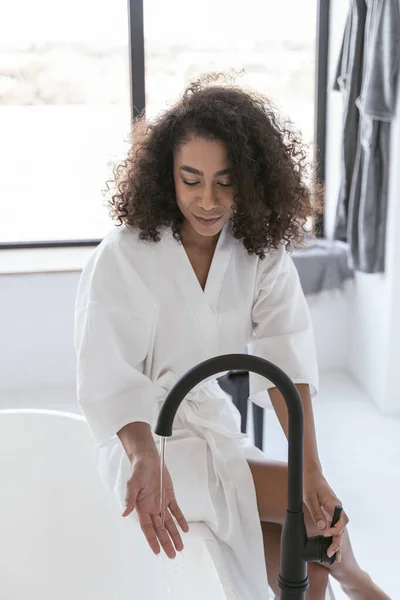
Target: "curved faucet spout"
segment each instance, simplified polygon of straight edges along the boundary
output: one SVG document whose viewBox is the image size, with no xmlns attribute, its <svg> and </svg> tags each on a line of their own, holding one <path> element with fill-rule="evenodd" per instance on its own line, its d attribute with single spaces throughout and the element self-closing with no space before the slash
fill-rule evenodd
<svg viewBox="0 0 400 600">
<path fill-rule="evenodd" d="M 202 381 L 219 373 L 234 370 L 242 370 L 257 373 L 273 383 L 279 389 L 287 405 L 289 420 L 288 443 L 288 505 L 287 514 L 282 533 L 281 556 L 281 571 L 279 579 L 282 600 L 304 600 L 308 584 L 306 549 L 311 547 L 308 541 L 303 512 L 303 461 L 304 427 L 303 408 L 301 398 L 296 387 L 292 381 L 282 370 L 272 363 L 262 358 L 243 354 L 232 354 L 220 356 L 204 361 L 186 373 L 170 391 L 162 406 L 154 433 L 167 438 L 172 435 L 174 417 L 181 403 L 189 392 Z M 315 540 L 313 547 L 313 552 L 319 551 L 321 540 Z"/>
<path fill-rule="evenodd" d="M 303 490 L 303 440 L 304 436 L 303 409 L 301 398 L 296 387 L 289 377 L 276 365 L 262 358 L 245 354 L 228 354 L 209 359 L 199 364 L 187 372 L 175 385 L 168 394 L 163 404 L 156 424 L 155 433 L 164 437 L 172 436 L 173 422 L 179 406 L 186 396 L 193 388 L 204 380 L 222 372 L 233 370 L 242 370 L 257 373 L 273 383 L 278 388 L 285 400 L 288 410 L 289 419 L 288 454 L 289 484 L 288 495 L 288 510 L 295 513 L 302 512 Z"/>
</svg>

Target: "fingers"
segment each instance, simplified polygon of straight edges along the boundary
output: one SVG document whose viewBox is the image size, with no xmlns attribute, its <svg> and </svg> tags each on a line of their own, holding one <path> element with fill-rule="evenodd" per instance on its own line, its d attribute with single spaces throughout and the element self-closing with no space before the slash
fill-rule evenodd
<svg viewBox="0 0 400 600">
<path fill-rule="evenodd" d="M 327 525 L 327 522 L 324 514 L 321 508 L 315 500 L 311 505 L 311 501 L 308 505 L 311 516 L 314 522 L 317 526 L 320 531 L 322 532 L 326 529 Z"/>
<path fill-rule="evenodd" d="M 349 522 L 349 519 L 345 511 L 342 511 L 340 518 L 334 527 L 330 527 L 324 532 L 324 537 L 332 537 L 333 539 L 332 543 L 327 552 L 328 557 L 332 557 L 336 552 L 336 562 L 341 562 L 341 548 L 343 540 L 342 536 Z M 323 506 L 332 517 L 335 508 L 328 507 L 327 503 Z M 335 504 L 341 504 L 338 500 Z"/>
<path fill-rule="evenodd" d="M 128 481 L 125 502 L 125 506 L 122 516 L 127 517 L 135 508 L 139 519 L 140 526 L 151 549 L 156 555 L 160 555 L 161 547 L 169 558 L 175 558 L 176 551 L 183 551 L 183 541 L 173 518 L 174 516 L 181 529 L 186 532 L 190 529 L 172 493 L 172 498 L 166 510 L 164 524 L 162 527 L 160 514 L 154 510 L 159 502 L 155 503 L 152 499 L 147 498 L 140 500 L 140 489 L 137 489 L 133 482 Z"/>
<path fill-rule="evenodd" d="M 178 505 L 176 500 L 175 499 L 170 502 L 169 507 L 168 507 L 171 513 L 174 517 L 183 531 L 187 532 L 189 531 L 189 527 L 187 522 L 181 510 Z"/>
<path fill-rule="evenodd" d="M 183 542 L 181 536 L 173 519 L 170 513 L 167 511 L 165 518 L 164 525 L 177 551 L 181 552 L 184 547 Z"/>
<path fill-rule="evenodd" d="M 130 513 L 131 514 L 135 507 L 137 495 L 137 492 L 133 486 L 129 484 L 129 481 L 127 485 L 127 490 L 125 500 L 125 506 L 124 510 L 122 514 L 123 517 L 127 517 Z"/>
<path fill-rule="evenodd" d="M 323 518 L 326 523 L 326 527 L 328 528 L 332 520 L 335 510 L 336 506 L 341 506 L 341 503 L 332 491 L 328 490 L 320 500 L 321 500 L 319 508 L 323 515 Z"/>
<path fill-rule="evenodd" d="M 172 559 L 176 557 L 176 552 L 170 536 L 166 526 L 168 520 L 168 525 L 171 530 L 172 526 L 171 524 L 172 518 L 166 520 L 164 526 L 161 525 L 161 515 L 154 515 L 152 516 L 154 527 L 154 529 L 160 544 L 168 558 Z M 181 548 L 184 548 L 181 539 L 180 544 Z M 180 540 L 179 533 L 178 535 Z"/>
<path fill-rule="evenodd" d="M 336 553 L 341 550 L 340 549 L 342 544 L 342 538 L 341 536 L 337 536 L 333 538 L 333 541 L 331 545 L 328 549 L 327 552 L 327 556 L 330 558 Z"/>
<path fill-rule="evenodd" d="M 176 551 L 182 551 L 184 546 L 181 537 L 174 521 L 168 510 L 167 510 L 163 527 L 161 524 L 161 516 L 158 514 L 141 513 L 138 509 L 138 515 L 141 528 L 151 549 L 156 555 L 160 554 L 161 548 L 163 549 L 168 558 L 172 559 L 176 557 Z"/>
<path fill-rule="evenodd" d="M 349 522 L 349 519 L 345 511 L 343 511 L 339 520 L 333 528 L 332 527 L 328 528 L 326 532 L 324 534 L 325 537 L 334 536 L 339 536 L 343 534 Z"/>
<path fill-rule="evenodd" d="M 160 555 L 160 547 L 151 515 L 147 513 L 141 513 L 137 510 L 141 528 L 149 545 L 151 549 L 156 555 Z"/>
</svg>

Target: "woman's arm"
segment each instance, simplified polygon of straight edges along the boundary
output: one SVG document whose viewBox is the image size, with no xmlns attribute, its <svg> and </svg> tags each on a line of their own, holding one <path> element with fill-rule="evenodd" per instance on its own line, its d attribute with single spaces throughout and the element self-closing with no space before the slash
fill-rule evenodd
<svg viewBox="0 0 400 600">
<path fill-rule="evenodd" d="M 309 385 L 304 384 L 296 385 L 302 400 L 304 415 L 304 468 L 305 472 L 309 472 L 322 471 L 322 469 L 318 453 L 314 417 L 310 391 Z M 288 439 L 288 413 L 285 401 L 282 395 L 276 387 L 269 390 L 269 395 L 274 409 L 286 437 Z"/>
<path fill-rule="evenodd" d="M 318 453 L 313 411 L 309 386 L 305 384 L 296 385 L 302 399 L 304 414 L 304 501 L 315 523 L 325 535 L 334 535 L 334 540 L 328 551 L 328 556 L 332 556 L 340 547 L 341 536 L 349 520 L 344 510 L 334 529 L 330 529 L 330 521 L 325 515 L 333 516 L 335 507 L 342 504 L 323 475 Z M 277 388 L 273 388 L 269 390 L 270 399 L 279 421 L 286 436 L 288 439 L 288 413 L 285 400 Z M 340 561 L 340 551 L 338 560 Z"/>
<path fill-rule="evenodd" d="M 109 246 L 104 240 L 85 267 L 81 277 L 76 301 L 75 318 L 75 346 L 77 358 L 77 394 L 79 404 L 99 445 L 106 442 L 126 425 L 133 422 L 153 423 L 155 414 L 154 391 L 153 383 L 144 371 L 143 366 L 152 342 L 150 333 L 154 330 L 157 307 L 139 275 L 116 244 Z"/>
<path fill-rule="evenodd" d="M 152 435 L 150 425 L 143 422 L 134 422 L 123 427 L 117 434 L 131 463 L 138 455 L 147 456 L 158 455 L 156 444 Z"/>
</svg>

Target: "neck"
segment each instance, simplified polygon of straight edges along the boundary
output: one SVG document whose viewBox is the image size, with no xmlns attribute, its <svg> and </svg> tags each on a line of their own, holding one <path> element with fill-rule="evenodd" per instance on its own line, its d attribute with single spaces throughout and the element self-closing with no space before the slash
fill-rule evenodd
<svg viewBox="0 0 400 600">
<path fill-rule="evenodd" d="M 217 244 L 220 234 L 220 232 L 214 236 L 204 236 L 198 233 L 192 228 L 190 224 L 185 221 L 182 226 L 181 231 L 181 237 L 184 247 L 189 247 L 196 248 L 203 251 L 213 251 Z"/>
</svg>

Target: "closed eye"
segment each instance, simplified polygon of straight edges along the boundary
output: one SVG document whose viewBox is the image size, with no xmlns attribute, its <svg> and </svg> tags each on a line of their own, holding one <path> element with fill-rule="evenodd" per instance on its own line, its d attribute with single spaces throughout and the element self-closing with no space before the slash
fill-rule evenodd
<svg viewBox="0 0 400 600">
<path fill-rule="evenodd" d="M 199 181 L 191 182 L 193 181 L 188 181 L 184 179 L 183 178 L 183 183 L 186 185 L 190 186 L 194 186 L 200 183 Z"/>
<path fill-rule="evenodd" d="M 218 185 L 224 188 L 227 188 L 232 186 L 232 183 L 225 183 L 219 182 Z"/>
</svg>

